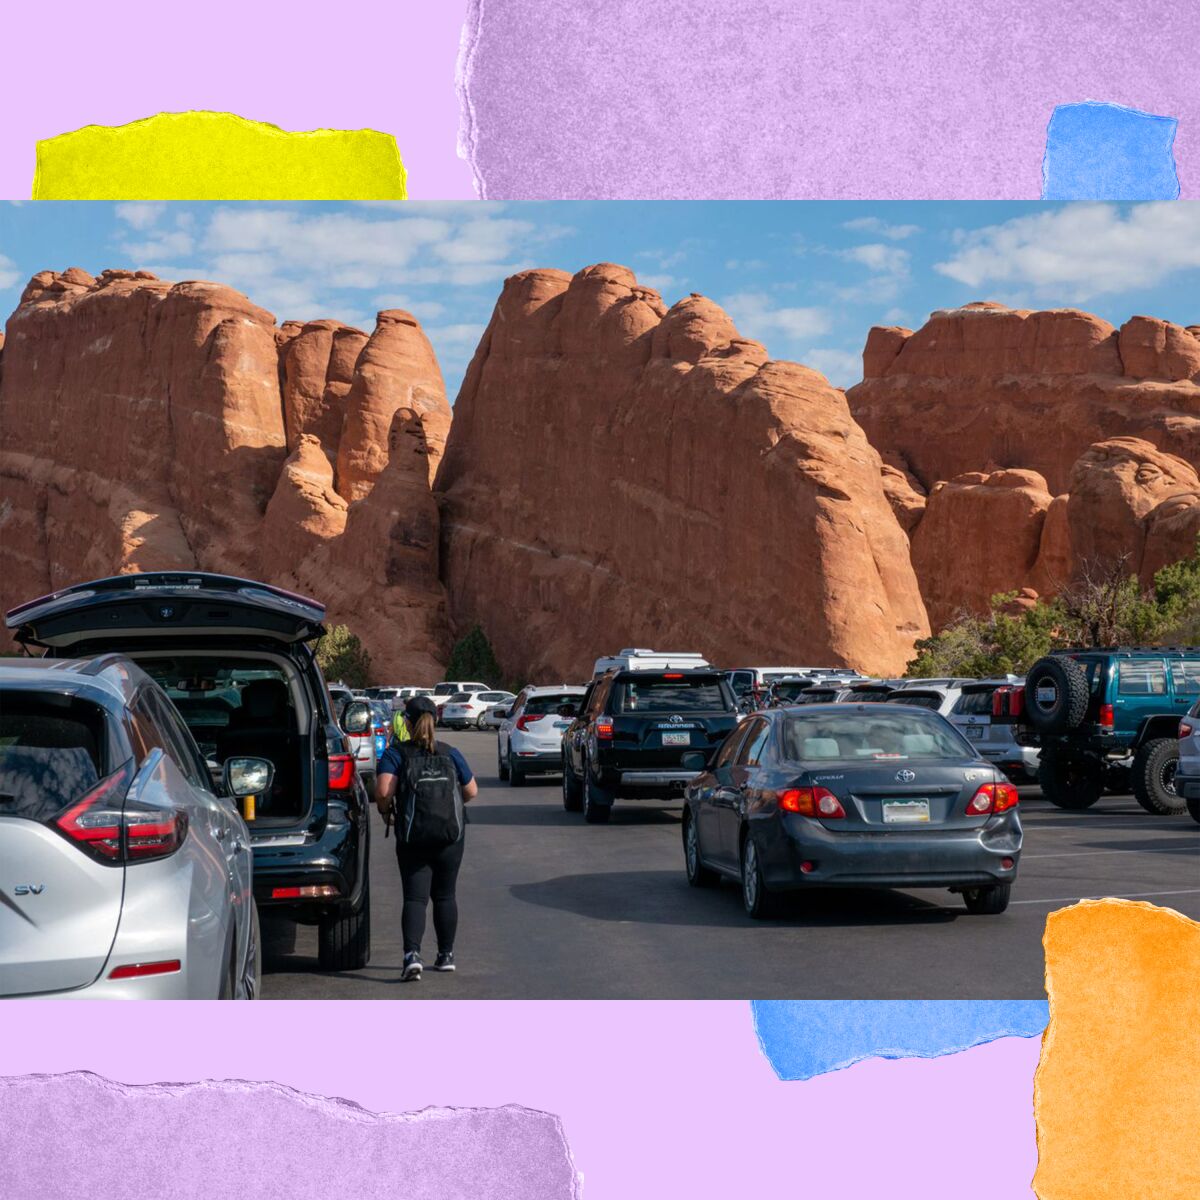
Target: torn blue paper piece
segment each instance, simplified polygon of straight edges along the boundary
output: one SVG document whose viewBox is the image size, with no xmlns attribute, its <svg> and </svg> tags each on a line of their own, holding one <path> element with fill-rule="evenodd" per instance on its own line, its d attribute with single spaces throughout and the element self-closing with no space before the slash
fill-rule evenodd
<svg viewBox="0 0 1200 1200">
<path fill-rule="evenodd" d="M 1049 121 L 1043 169 L 1043 200 L 1116 200 L 1139 201 L 1179 198 L 1180 188 L 1172 150 L 1178 123 L 1175 118 L 1148 113 L 1111 103 L 1089 101 L 1056 106 Z"/>
<path fill-rule="evenodd" d="M 802 1080 L 843 1068 L 867 1058 L 935 1057 L 954 1053 L 1004 1037 L 1032 1037 L 1041 1035 L 1048 1021 L 1048 1001 L 752 1001 L 753 1018 L 760 1048 L 781 1080 Z"/>
</svg>

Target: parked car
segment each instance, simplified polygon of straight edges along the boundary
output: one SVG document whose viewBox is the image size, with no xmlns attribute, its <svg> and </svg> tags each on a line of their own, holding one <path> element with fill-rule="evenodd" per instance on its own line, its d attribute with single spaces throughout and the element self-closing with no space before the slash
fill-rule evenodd
<svg viewBox="0 0 1200 1200">
<path fill-rule="evenodd" d="M 864 703 L 882 703 L 897 689 L 898 681 L 882 679 L 864 679 L 855 681 L 849 683 L 842 698 L 843 702 Z"/>
<path fill-rule="evenodd" d="M 962 735 L 975 746 L 981 755 L 1000 768 L 1010 780 L 1023 783 L 1036 782 L 1039 763 L 1040 748 L 1036 737 L 1028 737 L 1026 744 L 1019 740 L 1016 725 L 992 721 L 993 699 L 998 691 L 1024 685 L 1023 677 L 1008 676 L 961 685 L 959 696 L 948 717 Z"/>
<path fill-rule="evenodd" d="M 483 692 L 493 690 L 488 685 L 477 682 L 451 682 L 443 681 L 435 685 L 430 695 L 438 711 L 437 721 L 440 723 L 443 708 L 452 696 L 462 693 Z"/>
<path fill-rule="evenodd" d="M 258 995 L 261 963 L 258 917 L 252 890 L 250 836 L 237 797 L 269 788 L 271 765 L 262 759 L 239 754 L 226 760 L 221 783 L 215 785 L 195 740 L 161 688 L 132 662 L 112 653 L 84 659 L 7 659 L 0 670 L 0 995 L 87 998 L 254 998 Z"/>
<path fill-rule="evenodd" d="M 1200 699 L 1189 710 L 1187 717 L 1179 725 L 1179 761 L 1175 782 L 1178 793 L 1183 797 L 1189 813 L 1194 820 L 1200 823 Z"/>
<path fill-rule="evenodd" d="M 1007 710 L 992 717 L 1017 726 L 1018 736 L 1037 735 L 1041 746 L 1039 781 L 1044 797 L 1065 810 L 1091 807 L 1114 779 L 1126 779 L 1139 804 L 1153 814 L 1179 814 L 1187 803 L 1174 784 L 1179 761 L 1179 722 L 1200 695 L 1200 649 L 1148 648 L 1062 650 L 1040 659 L 1027 673 L 1025 686 L 1007 693 Z"/>
<path fill-rule="evenodd" d="M 702 771 L 687 787 L 682 834 L 687 877 L 692 886 L 710 886 L 723 875 L 738 880 L 746 913 L 757 919 L 773 915 L 783 893 L 816 887 L 946 888 L 962 894 L 969 912 L 995 914 L 1005 910 L 1017 871 L 1022 839 L 1017 790 L 940 716 L 924 709 L 871 703 L 778 708 L 754 714 L 729 735 L 706 770 L 701 753 L 688 753 L 683 765 Z"/>
<path fill-rule="evenodd" d="M 885 703 L 923 707 L 948 717 L 958 702 L 963 684 L 955 683 L 939 685 L 907 686 L 898 688 L 885 698 Z"/>
<path fill-rule="evenodd" d="M 335 719 L 343 730 L 358 773 L 361 777 L 369 795 L 373 790 L 376 762 L 376 747 L 375 731 L 370 721 L 363 725 L 361 731 L 351 733 L 345 730 L 343 718 L 350 704 L 355 702 L 357 698 L 351 689 L 337 684 L 329 686 L 329 693 L 334 706 Z M 359 701 L 366 704 L 370 708 L 370 701 Z"/>
<path fill-rule="evenodd" d="M 755 707 L 764 700 L 769 685 L 782 680 L 825 673 L 818 668 L 804 667 L 759 667 L 736 668 L 724 672 L 736 698 L 746 699 L 751 707 Z"/>
<path fill-rule="evenodd" d="M 593 679 L 610 670 L 679 670 L 709 667 L 709 663 L 700 654 L 693 652 L 665 652 L 642 648 L 624 648 L 615 655 L 602 656 L 594 662 Z"/>
<path fill-rule="evenodd" d="M 488 708 L 503 704 L 511 704 L 515 697 L 513 693 L 505 691 L 487 691 L 485 692 L 463 692 L 452 695 L 442 709 L 441 720 L 442 724 L 450 728 L 483 728 L 483 718 Z"/>
<path fill-rule="evenodd" d="M 382 755 L 392 735 L 393 712 L 389 700 L 379 699 L 371 702 L 371 727 L 376 768 L 379 759 Z"/>
<path fill-rule="evenodd" d="M 330 971 L 365 967 L 370 953 L 369 868 L 369 800 L 346 737 L 367 734 L 371 713 L 365 701 L 348 702 L 338 725 L 330 695 L 310 644 L 324 635 L 321 603 L 259 582 L 199 572 L 155 572 L 117 576 L 71 587 L 10 610 L 5 620 L 20 644 L 42 648 L 48 657 L 89 657 L 107 651 L 123 652 L 163 687 L 199 745 L 217 779 L 230 758 L 248 756 L 266 758 L 274 767 L 271 787 L 260 796 L 248 826 L 254 861 L 254 894 L 259 907 L 317 927 L 320 966 Z"/>
<path fill-rule="evenodd" d="M 581 811 L 588 823 L 606 823 L 616 798 L 678 799 L 698 768 L 684 766 L 681 759 L 689 751 L 699 751 L 706 759 L 737 724 L 738 712 L 733 693 L 724 673 L 711 668 L 676 671 L 610 670 L 591 683 L 563 738 L 563 805 L 569 811 Z"/>
<path fill-rule="evenodd" d="M 499 778 L 514 787 L 521 786 L 529 774 L 562 772 L 562 741 L 564 732 L 570 724 L 586 689 L 578 686 L 559 684 L 525 687 L 507 708 L 498 729 L 497 746 Z"/>
<path fill-rule="evenodd" d="M 498 730 L 507 717 L 513 702 L 511 701 L 493 705 L 486 710 L 481 720 L 481 728 L 492 729 Z"/>
</svg>

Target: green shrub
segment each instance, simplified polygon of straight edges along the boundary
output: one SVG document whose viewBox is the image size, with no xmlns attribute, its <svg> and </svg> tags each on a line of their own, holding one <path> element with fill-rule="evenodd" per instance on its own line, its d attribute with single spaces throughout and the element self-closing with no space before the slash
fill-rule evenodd
<svg viewBox="0 0 1200 1200">
<path fill-rule="evenodd" d="M 370 669 L 370 656 L 357 636 L 345 625 L 338 625 L 329 629 L 317 646 L 316 658 L 328 682 L 342 682 L 351 688 L 363 688 L 371 682 Z"/>
<path fill-rule="evenodd" d="M 500 688 L 502 674 L 489 641 L 481 627 L 477 624 L 454 645 L 445 672 L 445 678 L 452 681 L 475 681 L 487 684 L 491 688 Z"/>
</svg>

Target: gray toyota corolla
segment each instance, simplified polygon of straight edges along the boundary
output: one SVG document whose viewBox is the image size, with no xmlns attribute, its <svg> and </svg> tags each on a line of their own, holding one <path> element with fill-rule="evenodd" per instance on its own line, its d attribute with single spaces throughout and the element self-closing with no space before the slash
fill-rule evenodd
<svg viewBox="0 0 1200 1200">
<path fill-rule="evenodd" d="M 683 760 L 701 772 L 687 787 L 682 836 L 688 881 L 694 886 L 712 886 L 724 875 L 739 880 L 746 913 L 758 919 L 775 914 L 781 893 L 824 887 L 944 888 L 961 894 L 970 913 L 996 914 L 1006 910 L 1023 843 L 1016 789 L 940 715 L 920 709 L 867 703 L 796 706 L 759 712 L 748 717 L 729 735 L 706 771 L 701 755 Z"/>
</svg>

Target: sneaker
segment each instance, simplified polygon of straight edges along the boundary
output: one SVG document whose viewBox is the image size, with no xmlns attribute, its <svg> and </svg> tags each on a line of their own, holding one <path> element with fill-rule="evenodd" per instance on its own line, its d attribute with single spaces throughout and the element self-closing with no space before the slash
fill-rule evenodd
<svg viewBox="0 0 1200 1200">
<path fill-rule="evenodd" d="M 422 975 L 423 967 L 419 954 L 415 952 L 405 953 L 401 977 L 401 981 L 419 981 Z"/>
<path fill-rule="evenodd" d="M 447 951 L 445 952 L 439 952 L 432 969 L 441 972 L 452 972 L 456 970 L 453 951 Z"/>
</svg>

